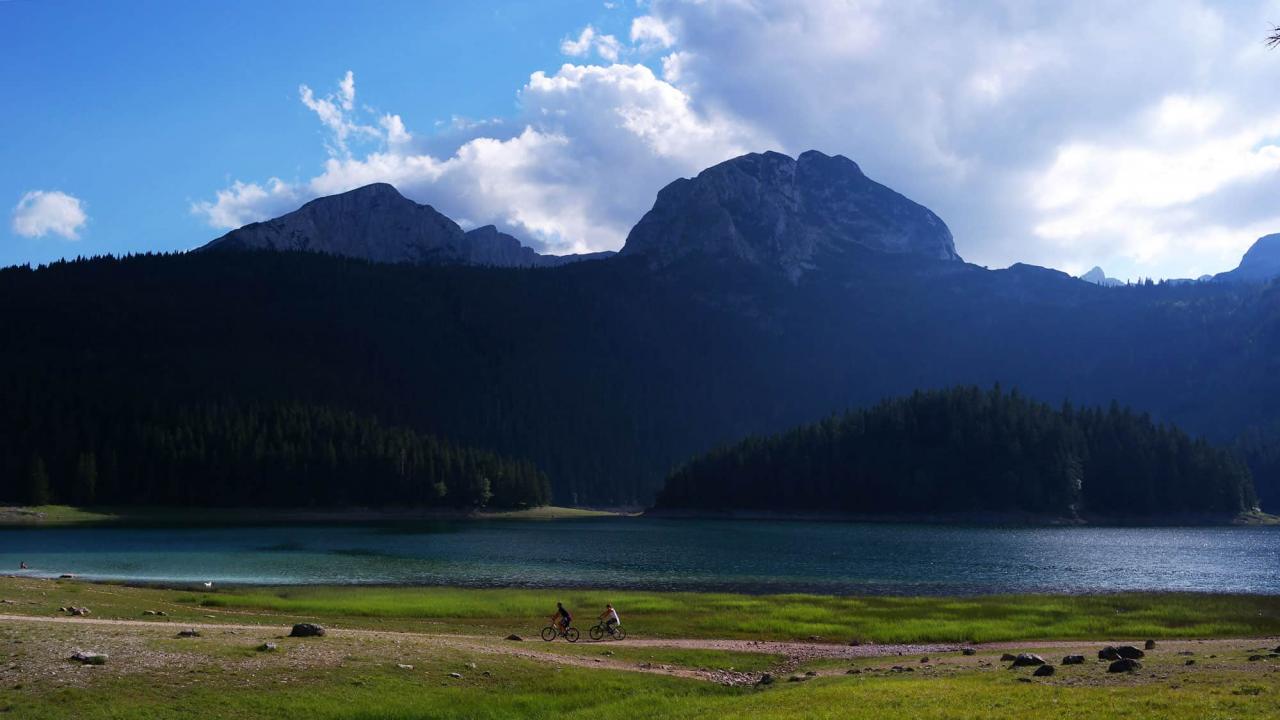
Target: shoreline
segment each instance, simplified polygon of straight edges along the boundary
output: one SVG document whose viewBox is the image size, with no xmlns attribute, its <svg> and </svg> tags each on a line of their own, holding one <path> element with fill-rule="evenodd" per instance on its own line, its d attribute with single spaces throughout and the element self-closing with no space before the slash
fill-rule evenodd
<svg viewBox="0 0 1280 720">
<path fill-rule="evenodd" d="M 1089 515 L 1070 517 L 1024 513 L 980 512 L 962 513 L 920 513 L 874 514 L 816 512 L 778 512 L 747 510 L 724 510 L 648 509 L 640 517 L 656 519 L 800 522 L 945 525 L 995 527 L 1003 526 L 1024 527 L 1219 527 L 1242 526 L 1280 526 L 1280 516 L 1260 512 L 1236 514 L 1192 513 L 1152 516 L 1097 516 Z"/>
<path fill-rule="evenodd" d="M 619 511 L 551 506 L 514 510 L 474 510 L 439 508 L 423 509 L 385 509 L 360 507 L 315 509 L 307 508 L 201 508 L 142 506 L 136 507 L 0 506 L 0 528 L 69 527 L 99 527 L 141 525 L 162 526 L 176 525 L 221 526 L 277 524 L 358 524 L 441 521 L 556 520 L 628 516 L 625 512 Z"/>
</svg>

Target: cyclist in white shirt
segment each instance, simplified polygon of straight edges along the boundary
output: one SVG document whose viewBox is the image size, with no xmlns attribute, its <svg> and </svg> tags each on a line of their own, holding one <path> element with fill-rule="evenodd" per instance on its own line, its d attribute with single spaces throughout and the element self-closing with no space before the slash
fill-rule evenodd
<svg viewBox="0 0 1280 720">
<path fill-rule="evenodd" d="M 599 619 L 604 620 L 606 628 L 611 635 L 614 634 L 614 626 L 620 624 L 620 619 L 616 610 L 611 604 L 606 604 L 606 608 L 604 612 L 599 615 Z"/>
</svg>

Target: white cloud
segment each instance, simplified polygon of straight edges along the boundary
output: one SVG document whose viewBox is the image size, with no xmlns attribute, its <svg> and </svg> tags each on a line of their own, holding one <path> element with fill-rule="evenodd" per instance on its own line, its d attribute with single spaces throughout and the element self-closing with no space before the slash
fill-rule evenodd
<svg viewBox="0 0 1280 720">
<path fill-rule="evenodd" d="M 348 139 L 354 135 L 369 138 L 380 137 L 377 128 L 355 122 L 350 118 L 355 106 L 355 86 L 354 73 L 349 70 L 339 81 L 338 91 L 317 99 L 313 90 L 305 84 L 299 86 L 299 96 L 302 102 L 318 116 L 321 121 L 331 132 L 331 142 L 327 147 L 330 154 L 336 156 L 349 156 Z"/>
<path fill-rule="evenodd" d="M 70 240 L 79 239 L 79 232 L 87 222 L 88 218 L 81 200 L 63 192 L 54 190 L 50 191 L 37 190 L 25 193 L 13 211 L 11 228 L 15 234 L 29 238 L 37 238 L 52 233 Z"/>
<path fill-rule="evenodd" d="M 593 50 L 602 59 L 609 62 L 617 62 L 623 49 L 621 42 L 614 36 L 610 34 L 601 34 L 592 25 L 587 25 L 579 34 L 576 39 L 568 38 L 562 40 L 560 48 L 562 53 L 567 56 L 584 58 L 590 55 Z"/>
<path fill-rule="evenodd" d="M 874 177 L 934 209 L 951 225 L 963 256 L 993 266 L 1024 260 L 1063 268 L 1100 263 L 1112 270 L 1167 277 L 1233 266 L 1242 242 L 1280 214 L 1265 198 L 1280 192 L 1280 176 L 1270 150 L 1277 142 L 1272 119 L 1280 116 L 1280 95 L 1264 92 L 1280 69 L 1280 54 L 1262 48 L 1261 31 L 1280 8 L 1276 0 L 1249 0 L 1226 4 L 1193 0 L 1062 2 L 1053 1 L 944 3 L 931 0 L 877 0 L 764 2 L 756 0 L 653 0 L 646 14 L 632 22 L 632 39 L 660 55 L 664 78 L 705 106 L 755 126 L 793 153 L 814 148 L 855 158 Z M 1075 198 L 1053 205 L 1041 196 Z M 651 27 L 669 28 L 671 43 Z"/>
<path fill-rule="evenodd" d="M 451 155 L 439 156 L 416 150 L 411 135 L 398 115 L 383 115 L 377 123 L 378 148 L 364 155 L 333 154 L 318 175 L 304 181 L 235 182 L 210 201 L 194 203 L 191 209 L 215 228 L 227 229 L 288 212 L 312 197 L 340 192 L 374 182 L 390 182 L 409 198 L 432 205 L 452 217 L 500 225 L 530 243 L 555 252 L 577 252 L 619 248 L 631 226 L 650 205 L 657 190 L 675 178 L 773 142 L 747 125 L 714 111 L 696 108 L 691 98 L 641 65 L 565 65 L 553 74 L 535 72 L 520 92 L 519 130 L 505 137 L 473 137 L 460 144 Z M 318 112 L 335 145 L 347 126 L 364 122 L 352 114 L 344 114 L 341 123 L 330 122 Z M 492 123 L 469 124 L 455 118 L 450 125 L 482 130 L 497 129 Z"/>
<path fill-rule="evenodd" d="M 631 41 L 639 45 L 643 50 L 664 49 L 672 47 L 676 41 L 673 31 L 663 20 L 651 15 L 636 17 L 631 24 L 630 35 Z"/>
</svg>

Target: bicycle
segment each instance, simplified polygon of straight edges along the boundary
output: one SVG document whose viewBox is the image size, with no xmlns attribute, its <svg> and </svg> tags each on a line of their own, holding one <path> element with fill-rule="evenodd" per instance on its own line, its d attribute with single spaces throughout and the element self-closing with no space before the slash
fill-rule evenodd
<svg viewBox="0 0 1280 720">
<path fill-rule="evenodd" d="M 615 625 L 610 633 L 608 626 L 603 623 L 598 623 L 589 629 L 589 635 L 592 640 L 599 641 L 604 638 L 605 634 L 610 634 L 614 640 L 625 640 L 626 632 L 620 623 Z"/>
<path fill-rule="evenodd" d="M 558 628 L 549 624 L 541 630 L 541 637 L 544 641 L 551 642 L 558 636 L 563 637 L 569 642 L 573 643 L 577 642 L 580 636 L 579 630 L 575 627 L 570 626 L 567 630 L 562 631 Z"/>
</svg>

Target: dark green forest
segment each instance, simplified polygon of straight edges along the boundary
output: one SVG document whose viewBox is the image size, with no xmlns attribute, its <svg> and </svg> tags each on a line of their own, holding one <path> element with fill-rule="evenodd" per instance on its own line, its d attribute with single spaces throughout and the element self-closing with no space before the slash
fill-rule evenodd
<svg viewBox="0 0 1280 720">
<path fill-rule="evenodd" d="M 58 496 L 65 494 L 82 452 L 92 451 L 99 476 L 108 462 L 97 442 L 64 450 L 116 422 L 161 424 L 222 408 L 274 414 L 301 407 L 377 420 L 382 425 L 530 461 L 550 479 L 557 503 L 648 506 L 667 475 L 692 457 L 748 436 L 772 433 L 836 412 L 925 389 L 1001 383 L 1040 401 L 1104 406 L 1115 400 L 1228 447 L 1250 428 L 1275 428 L 1280 416 L 1280 287 L 1207 283 L 1100 288 L 1052 271 L 1024 266 L 1002 270 L 854 252 L 792 283 L 726 261 L 693 262 L 658 272 L 624 257 L 539 269 L 390 265 L 305 253 L 244 252 L 100 258 L 0 270 L 0 404 L 30 408 L 27 414 L 4 410 L 4 442 L 23 450 L 0 469 L 0 496 L 15 496 L 28 481 L 34 454 L 41 454 Z M 1261 453 L 1250 453 L 1264 509 L 1280 501 L 1280 486 Z M 340 498 L 344 481 L 356 495 L 379 487 L 354 475 L 296 499 Z M 30 444 L 36 422 L 51 449 Z M 291 492 L 260 489 L 278 503 Z M 1261 429 L 1257 449 L 1275 441 Z M 245 505 L 258 496 L 216 500 Z M 130 470 L 117 448 L 117 472 Z M 289 489 L 294 479 L 269 481 Z"/>
<path fill-rule="evenodd" d="M 1249 470 L 1230 453 L 1121 406 L 1078 409 L 1066 403 L 1059 410 L 1012 392 L 963 387 L 941 391 L 921 392 L 771 436 L 751 438 L 697 458 L 670 475 L 658 497 L 657 508 L 672 509 L 845 512 L 850 513 L 947 513 L 971 511 L 1014 511 L 1062 516 L 1149 516 L 1182 513 L 1234 514 L 1254 508 L 1257 502 Z"/>
<path fill-rule="evenodd" d="M 548 478 L 530 463 L 455 444 L 400 427 L 389 427 L 368 416 L 305 405 L 211 404 L 168 410 L 153 406 L 59 405 L 37 389 L 8 387 L 0 414 L 6 432 L 0 435 L 0 474 L 16 479 L 2 499 L 27 503 L 130 504 L 207 507 L 228 506 L 325 507 L 353 506 L 402 507 L 524 507 L 547 504 L 551 494 Z"/>
</svg>

